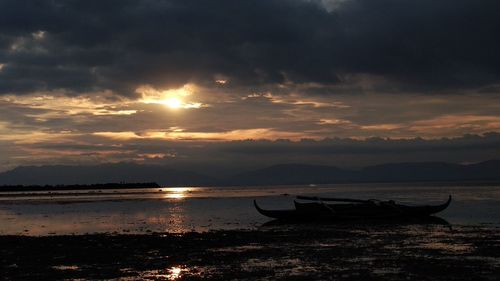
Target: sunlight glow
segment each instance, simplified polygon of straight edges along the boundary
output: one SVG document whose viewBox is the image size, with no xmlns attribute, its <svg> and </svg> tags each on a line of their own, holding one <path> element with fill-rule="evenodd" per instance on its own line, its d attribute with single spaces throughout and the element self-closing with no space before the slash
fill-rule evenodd
<svg viewBox="0 0 500 281">
<path fill-rule="evenodd" d="M 179 98 L 173 97 L 163 101 L 165 102 L 162 102 L 167 106 L 171 108 L 176 109 L 182 107 L 183 103 Z"/>
<path fill-rule="evenodd" d="M 206 106 L 208 106 L 198 102 L 190 102 L 185 100 L 193 94 L 196 88 L 193 84 L 187 84 L 180 88 L 160 91 L 150 86 L 142 86 L 136 89 L 136 92 L 142 95 L 142 97 L 139 101 L 146 104 L 160 104 L 165 106 L 171 109 L 185 109 L 200 108 Z"/>
<path fill-rule="evenodd" d="M 182 269 L 179 267 L 173 267 L 169 269 L 168 279 L 171 280 L 175 280 L 181 277 L 181 275 Z"/>
<path fill-rule="evenodd" d="M 192 188 L 184 187 L 173 187 L 169 188 L 165 188 L 161 190 L 166 193 L 164 196 L 164 198 L 173 199 L 182 199 L 187 197 L 188 195 L 192 190 Z"/>
</svg>

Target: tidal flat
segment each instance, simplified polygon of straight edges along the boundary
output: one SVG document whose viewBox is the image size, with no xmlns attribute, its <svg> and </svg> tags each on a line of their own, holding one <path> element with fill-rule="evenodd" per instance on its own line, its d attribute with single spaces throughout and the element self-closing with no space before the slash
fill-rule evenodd
<svg viewBox="0 0 500 281">
<path fill-rule="evenodd" d="M 47 236 L 0 236 L 0 253 L 1 275 L 4 280 L 66 280 L 70 279 L 93 280 L 117 279 L 124 280 L 298 280 L 500 280 L 500 227 L 484 225 L 480 226 L 429 224 L 346 224 L 314 225 L 280 224 L 276 225 L 266 225 L 254 230 L 223 230 L 202 232 L 134 234 L 129 235 L 108 233 L 102 234 Z"/>
</svg>

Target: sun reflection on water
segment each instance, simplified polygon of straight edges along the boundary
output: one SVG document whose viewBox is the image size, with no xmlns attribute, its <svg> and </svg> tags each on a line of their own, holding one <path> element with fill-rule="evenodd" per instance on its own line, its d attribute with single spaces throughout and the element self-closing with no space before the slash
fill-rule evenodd
<svg viewBox="0 0 500 281">
<path fill-rule="evenodd" d="M 168 279 L 171 280 L 175 280 L 180 278 L 181 276 L 182 269 L 179 267 L 173 267 L 168 270 L 168 272 L 169 272 L 167 276 Z"/>
<path fill-rule="evenodd" d="M 165 188 L 161 191 L 165 193 L 163 197 L 169 199 L 182 199 L 190 196 L 188 195 L 193 192 L 197 188 L 187 187 L 173 187 L 169 188 Z"/>
<path fill-rule="evenodd" d="M 174 266 L 169 268 L 156 270 L 150 270 L 144 271 L 139 273 L 140 279 L 134 278 L 129 279 L 125 278 L 122 280 L 178 280 L 187 275 L 196 276 L 196 273 L 191 273 L 189 269 L 185 267 L 178 266 Z M 127 270 L 124 271 L 127 272 Z"/>
</svg>

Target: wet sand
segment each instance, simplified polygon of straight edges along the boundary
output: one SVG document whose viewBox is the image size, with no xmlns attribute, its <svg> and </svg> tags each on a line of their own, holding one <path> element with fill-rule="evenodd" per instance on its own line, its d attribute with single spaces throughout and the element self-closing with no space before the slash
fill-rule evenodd
<svg viewBox="0 0 500 281">
<path fill-rule="evenodd" d="M 264 226 L 256 230 L 224 230 L 201 233 L 194 232 L 181 234 L 157 233 L 146 235 L 101 234 L 65 236 L 0 236 L 0 275 L 6 280 L 119 279 L 127 280 L 145 279 L 154 280 L 195 280 L 202 279 L 225 280 L 237 279 L 250 280 L 450 280 L 500 280 L 500 228 L 493 226 L 456 226 L 429 224 L 388 225 L 381 224 L 347 225 L 338 224 L 326 225 L 278 225 Z"/>
</svg>

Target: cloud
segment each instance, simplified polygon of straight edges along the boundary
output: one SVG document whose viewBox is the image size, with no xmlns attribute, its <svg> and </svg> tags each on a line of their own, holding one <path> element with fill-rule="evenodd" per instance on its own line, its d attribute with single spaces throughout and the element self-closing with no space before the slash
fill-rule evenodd
<svg viewBox="0 0 500 281">
<path fill-rule="evenodd" d="M 405 139 L 371 138 L 364 139 L 340 138 L 316 140 L 304 139 L 295 141 L 285 140 L 220 140 L 216 142 L 199 139 L 181 141 L 148 135 L 123 135 L 122 138 L 105 134 L 83 135 L 74 135 L 70 134 L 54 136 L 57 141 L 25 142 L 22 147 L 15 146 L 15 150 L 9 150 L 9 144 L 0 142 L 0 149 L 10 152 L 9 159 L 1 158 L 0 163 L 4 168 L 11 167 L 13 163 L 20 164 L 88 164 L 130 161 L 152 164 L 163 164 L 208 173 L 216 171 L 220 173 L 229 172 L 282 163 L 302 163 L 332 165 L 344 167 L 359 167 L 374 164 L 393 162 L 441 161 L 454 162 L 476 162 L 500 157 L 500 135 L 496 133 L 488 133 L 483 135 L 466 135 L 454 138 L 425 139 L 419 138 Z"/>
<path fill-rule="evenodd" d="M 314 96 L 303 94 L 277 95 L 269 93 L 255 93 L 243 97 L 209 88 L 185 86 L 163 92 L 150 87 L 139 99 L 121 97 L 105 92 L 74 96 L 69 96 L 56 92 L 45 92 L 38 94 L 0 96 L 0 119 L 4 124 L 5 135 L 1 137 L 13 140 L 18 136 L 30 134 L 57 134 L 61 132 L 70 132 L 74 134 L 90 134 L 106 132 L 118 135 L 129 134 L 145 136 L 162 134 L 163 139 L 233 139 L 268 139 L 287 138 L 295 140 L 302 138 L 318 139 L 340 137 L 366 138 L 376 136 L 395 138 L 412 138 L 418 136 L 426 138 L 454 137 L 469 133 L 479 134 L 500 130 L 498 115 L 500 108 L 500 97 L 496 95 L 452 94 L 430 96 L 410 94 L 405 95 L 381 94 Z M 173 107 L 169 102 L 173 97 L 179 100 L 178 106 Z"/>
<path fill-rule="evenodd" d="M 440 1 L 382 0 L 311 1 L 296 0 L 218 1 L 170 0 L 84 2 L 78 1 L 34 1 L 28 2 L 5 0 L 0 3 L 0 94 L 17 94 L 64 89 L 66 94 L 109 90 L 121 95 L 135 96 L 137 87 L 148 85 L 158 89 L 178 88 L 191 82 L 207 87 L 260 88 L 318 83 L 311 91 L 330 93 L 347 89 L 329 87 L 348 84 L 351 93 L 367 87 L 366 80 L 372 81 L 371 90 L 403 92 L 407 91 L 444 92 L 467 88 L 479 88 L 499 83 L 500 61 L 498 32 L 500 20 L 496 13 L 500 8 L 499 1 L 449 0 Z"/>
<path fill-rule="evenodd" d="M 498 36 L 500 2 L 491 0 L 478 1 L 468 0 L 265 0 L 245 1 L 145 0 L 79 1 L 75 0 L 29 1 L 0 0 L 0 152 L 0 165 L 10 167 L 16 163 L 89 163 L 115 161 L 149 161 L 193 165 L 207 162 L 226 163 L 299 162 L 363 165 L 379 161 L 438 159 L 456 161 L 476 161 L 498 153 L 492 136 L 485 133 L 500 131 L 500 40 Z M 454 148 L 460 143 L 465 143 L 474 149 Z M 467 134 L 477 136 L 462 139 Z"/>
</svg>

